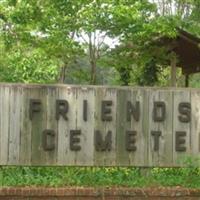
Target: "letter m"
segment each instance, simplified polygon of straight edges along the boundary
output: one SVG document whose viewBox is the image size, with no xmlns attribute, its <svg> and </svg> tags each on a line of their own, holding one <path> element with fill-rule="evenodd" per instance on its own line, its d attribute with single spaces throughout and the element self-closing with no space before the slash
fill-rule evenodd
<svg viewBox="0 0 200 200">
<path fill-rule="evenodd" d="M 105 135 L 105 139 L 103 139 L 103 137 L 100 131 L 96 130 L 98 131 L 95 131 L 95 138 L 94 136 L 95 142 L 95 147 L 96 151 L 109 151 L 111 150 L 112 142 L 112 132 L 110 131 L 108 131 L 106 137 Z"/>
</svg>

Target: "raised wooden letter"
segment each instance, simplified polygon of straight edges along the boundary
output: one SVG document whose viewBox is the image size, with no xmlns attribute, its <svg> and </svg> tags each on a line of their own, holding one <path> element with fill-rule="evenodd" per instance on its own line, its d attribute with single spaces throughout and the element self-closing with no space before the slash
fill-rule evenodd
<svg viewBox="0 0 200 200">
<path fill-rule="evenodd" d="M 42 139 L 43 149 L 46 151 L 53 151 L 55 148 L 55 135 L 56 135 L 54 131 L 55 130 L 44 130 L 43 133 Z"/>
<path fill-rule="evenodd" d="M 166 108 L 165 103 L 160 101 L 156 101 L 155 103 L 154 101 L 153 116 L 153 120 L 156 122 L 163 122 L 165 120 L 166 112 Z"/>
<path fill-rule="evenodd" d="M 159 138 L 161 135 L 161 131 L 151 131 L 151 134 L 154 138 L 154 151 L 159 151 Z"/>
<path fill-rule="evenodd" d="M 126 131 L 126 150 L 129 151 L 136 151 L 137 149 L 137 147 L 135 145 L 136 141 L 135 137 L 137 133 L 136 131 Z"/>
<path fill-rule="evenodd" d="M 33 118 L 33 113 L 36 112 L 40 112 L 41 110 L 41 100 L 37 99 L 30 99 L 30 103 L 29 114 L 29 119 L 32 120 Z"/>
<path fill-rule="evenodd" d="M 181 115 L 178 116 L 180 122 L 187 123 L 189 123 L 191 120 L 191 104 L 186 102 L 181 102 L 183 103 L 180 103 L 178 108 L 179 112 Z"/>
<path fill-rule="evenodd" d="M 182 152 L 186 151 L 186 147 L 181 145 L 185 144 L 186 141 L 184 140 L 186 139 L 182 138 L 186 136 L 186 132 L 180 131 L 178 132 L 176 132 L 176 136 L 175 147 L 176 151 L 178 151 Z"/>
<path fill-rule="evenodd" d="M 87 121 L 87 106 L 88 108 L 87 100 L 84 100 L 83 103 L 83 120 L 86 121 Z"/>
<path fill-rule="evenodd" d="M 75 151 L 80 151 L 81 150 L 81 146 L 80 146 L 76 143 L 80 143 L 80 139 L 81 138 L 77 137 L 81 135 L 81 130 L 70 130 L 70 150 Z"/>
<path fill-rule="evenodd" d="M 101 112 L 102 110 L 101 115 L 102 121 L 112 121 L 112 116 L 109 114 L 111 114 L 111 110 L 110 106 L 112 106 L 112 101 L 102 101 L 102 107 L 100 108 L 102 108 Z"/>
<path fill-rule="evenodd" d="M 140 115 L 140 102 L 137 101 L 135 106 L 134 107 L 130 101 L 128 101 L 127 104 L 127 121 L 131 121 L 131 114 L 135 120 L 138 121 L 139 121 Z"/>
<path fill-rule="evenodd" d="M 107 151 L 105 150 L 109 151 L 111 150 L 112 142 L 112 132 L 110 131 L 109 130 L 106 136 L 105 135 L 105 140 L 103 140 L 101 132 L 97 130 L 96 132 L 95 130 L 95 138 L 94 136 L 95 142 L 95 147 L 96 151 Z"/>
<path fill-rule="evenodd" d="M 59 120 L 60 116 L 60 115 L 66 120 L 68 120 L 67 114 L 69 107 L 68 101 L 64 100 L 56 100 L 56 120 Z"/>
</svg>

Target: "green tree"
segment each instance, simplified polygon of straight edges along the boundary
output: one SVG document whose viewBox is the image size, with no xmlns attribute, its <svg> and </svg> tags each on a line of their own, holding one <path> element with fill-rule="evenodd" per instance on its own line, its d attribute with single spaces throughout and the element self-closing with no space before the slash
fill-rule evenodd
<svg viewBox="0 0 200 200">
<path fill-rule="evenodd" d="M 61 0 L 55 1 L 50 0 L 44 1 L 36 1 L 32 0 L 28 1 L 25 0 L 21 1 L 10 1 L 8 0 L 1 3 L 1 19 L 3 20 L 2 27 L 1 37 L 3 40 L 5 46 L 5 50 L 12 52 L 15 47 L 19 48 L 24 45 L 39 51 L 45 53 L 46 59 L 56 60 L 59 67 L 59 71 L 57 79 L 60 82 L 64 82 L 67 67 L 70 62 L 75 58 L 77 53 L 80 53 L 80 47 L 78 43 L 74 39 L 75 31 L 77 30 L 77 26 L 78 20 L 75 15 L 82 6 L 82 1 L 69 1 L 66 5 L 66 2 Z"/>
<path fill-rule="evenodd" d="M 176 37 L 176 27 L 178 23 L 177 19 L 170 16 L 168 17 L 159 16 L 158 14 L 156 5 L 146 0 L 141 1 L 119 1 L 112 5 L 114 6 L 109 7 L 110 18 L 105 22 L 107 30 L 110 36 L 119 38 L 119 44 L 116 48 L 112 50 L 111 54 L 116 68 L 120 75 L 120 79 L 123 85 L 127 85 L 133 83 L 133 71 L 136 77 L 140 74 L 141 80 L 138 78 L 134 77 L 134 81 L 138 84 L 144 84 L 142 80 L 146 80 L 145 84 L 153 84 L 152 83 L 152 77 L 154 77 L 153 80 L 155 80 L 154 85 L 156 82 L 156 77 L 159 72 L 159 68 L 155 68 L 155 70 L 145 70 L 145 65 L 148 69 L 150 62 L 153 68 L 152 61 L 152 57 L 159 64 L 164 63 L 166 59 L 163 55 L 167 52 L 162 48 L 157 48 L 156 45 L 152 45 L 154 40 L 158 38 L 163 36 L 172 37 Z M 135 70 L 136 67 L 139 71 Z"/>
<path fill-rule="evenodd" d="M 200 6 L 198 0 L 155 0 L 154 2 L 146 0 L 120 0 L 116 1 L 110 0 L 95 1 L 91 0 L 44 0 L 5 0 L 0 2 L 0 44 L 1 50 L 0 67 L 2 77 L 8 77 L 4 73 L 8 73 L 9 65 L 12 72 L 15 73 L 14 66 L 20 71 L 29 74 L 25 80 L 37 81 L 31 77 L 33 73 L 27 73 L 26 70 L 34 72 L 35 69 L 38 75 L 36 77 L 42 77 L 43 75 L 39 76 L 39 71 L 52 81 L 64 83 L 64 82 L 77 79 L 69 76 L 80 77 L 88 83 L 95 84 L 102 83 L 98 77 L 103 77 L 106 83 L 111 79 L 108 77 L 114 68 L 115 74 L 120 84 L 127 85 L 135 83 L 140 84 L 156 84 L 160 81 L 155 77 L 162 73 L 164 67 L 168 65 L 167 61 L 169 57 L 166 49 L 154 45 L 154 41 L 163 36 L 172 37 L 176 37 L 176 27 L 182 27 L 198 35 L 200 31 L 198 19 Z M 112 47 L 105 42 L 106 39 L 118 41 L 118 45 Z M 84 67 L 79 66 L 75 67 L 78 59 Z M 19 70 L 19 66 L 27 65 L 28 62 L 28 67 Z M 26 81 L 22 78 L 19 78 L 20 81 Z M 100 72 L 106 76 L 100 76 Z M 18 73 L 19 77 L 24 73 Z M 38 79 L 39 82 L 43 80 Z"/>
</svg>

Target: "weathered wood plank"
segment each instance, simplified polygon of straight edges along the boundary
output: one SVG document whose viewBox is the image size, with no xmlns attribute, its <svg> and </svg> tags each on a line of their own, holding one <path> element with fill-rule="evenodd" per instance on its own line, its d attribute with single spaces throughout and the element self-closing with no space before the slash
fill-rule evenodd
<svg viewBox="0 0 200 200">
<path fill-rule="evenodd" d="M 21 113 L 20 128 L 21 132 L 20 139 L 20 163 L 22 163 L 24 165 L 31 165 L 31 134 L 32 124 L 29 118 L 29 109 L 30 97 L 32 90 L 25 88 L 22 89 L 21 98 L 21 103 L 22 101 L 21 109 Z"/>
<path fill-rule="evenodd" d="M 94 113 L 94 102 L 95 104 L 94 95 L 94 89 L 85 87 L 81 87 L 77 92 L 77 100 L 76 121 L 76 128 L 77 130 L 81 130 L 80 141 L 81 150 L 76 152 L 76 165 L 86 166 L 95 164 L 94 163 Z"/>
<path fill-rule="evenodd" d="M 193 157 L 191 161 L 192 161 L 191 165 L 194 166 L 200 166 L 200 161 L 199 157 L 200 149 L 200 103 L 199 105 L 200 99 L 200 91 L 191 91 L 191 141 L 190 139 L 191 151 L 192 157 Z"/>
<path fill-rule="evenodd" d="M 94 159 L 94 165 L 97 166 L 99 165 L 104 166 L 114 166 L 116 163 L 116 139 L 115 141 L 116 135 L 116 119 L 117 93 L 116 89 L 112 88 L 97 88 L 95 91 L 95 133 L 102 136 L 101 137 L 98 141 L 97 136 L 96 139 L 97 143 L 101 141 L 105 141 L 106 137 L 108 139 L 107 144 L 105 148 L 104 147 L 103 148 L 104 144 L 100 150 L 95 150 Z M 103 118 L 102 113 L 103 112 L 105 113 Z"/>
<path fill-rule="evenodd" d="M 7 165 L 8 163 L 8 154 L 9 130 L 9 119 L 10 117 L 9 112 L 10 108 L 9 104 L 10 96 L 10 87 L 5 86 L 1 86 L 0 89 L 0 164 L 3 165 Z"/>
<path fill-rule="evenodd" d="M 21 109 L 23 105 L 21 104 L 22 102 L 22 88 L 18 87 L 12 87 L 13 88 L 10 88 L 9 108 L 10 106 L 9 113 L 10 117 L 9 122 L 9 145 L 8 160 L 8 164 L 13 165 L 17 165 L 19 164 L 20 148 L 20 134 L 21 130 L 20 129 L 21 113 Z"/>
<path fill-rule="evenodd" d="M 152 90 L 150 94 L 149 103 L 150 110 L 149 111 L 149 121 L 150 119 L 149 128 L 149 165 L 152 166 L 170 166 L 170 163 L 173 163 L 173 137 L 172 133 L 173 131 L 172 126 L 168 125 L 173 123 L 172 118 L 173 120 L 172 96 L 172 92 L 170 91 L 158 90 Z"/>
<path fill-rule="evenodd" d="M 135 152 L 131 152 L 129 155 L 130 163 L 131 166 L 148 166 L 148 129 L 149 125 L 148 112 L 149 107 L 148 104 L 149 96 L 148 91 L 147 91 L 143 89 L 133 89 L 132 91 L 131 98 L 131 102 L 136 106 L 138 101 L 139 105 L 139 119 L 137 120 L 133 118 L 132 117 L 131 126 L 131 130 L 136 131 L 136 148 L 137 148 Z"/>
<path fill-rule="evenodd" d="M 140 140 L 141 155 L 143 156 L 143 163 L 140 164 L 143 164 L 139 166 L 149 167 L 149 157 L 148 159 L 149 153 L 149 135 L 149 117 L 149 95 L 151 91 L 152 90 L 147 89 L 143 89 L 145 90 L 140 92 L 142 92 L 140 96 L 140 97 L 142 100 L 142 119 L 141 126 L 142 124 L 142 130 Z"/>
<path fill-rule="evenodd" d="M 48 150 L 45 151 L 46 157 L 46 163 L 48 163 L 48 165 L 56 165 L 57 161 L 58 147 L 58 122 L 56 119 L 56 108 L 55 110 L 56 105 L 56 101 L 58 98 L 58 89 L 56 88 L 51 87 L 47 89 L 47 95 L 46 104 L 47 108 L 46 110 L 47 120 L 46 129 L 52 131 L 52 133 L 55 135 L 49 136 L 48 142 L 50 142 L 47 145 L 51 146 L 49 147 L 50 149 L 52 144 L 52 149 Z"/>
<path fill-rule="evenodd" d="M 179 106 L 183 103 L 185 105 L 191 105 L 191 98 L 190 91 L 182 90 L 177 90 L 173 91 L 173 101 L 174 99 L 173 106 L 173 161 L 175 166 L 177 166 L 188 165 L 185 162 L 188 156 L 190 156 L 191 152 L 191 120 L 186 121 L 188 117 L 184 114 L 182 114 L 181 115 Z M 178 142 L 178 141 L 182 141 L 183 142 Z M 184 109 L 185 111 L 185 107 L 184 105 Z M 182 121 L 180 119 L 181 117 Z"/>
<path fill-rule="evenodd" d="M 70 131 L 72 130 L 76 130 L 76 120 L 77 100 L 77 88 L 69 87 L 65 88 L 60 88 L 58 96 L 59 98 L 59 100 L 67 100 L 68 104 L 67 120 L 60 116 L 58 122 L 58 164 L 61 165 L 75 165 L 76 163 L 76 152 L 71 150 L 70 147 Z"/>
<path fill-rule="evenodd" d="M 47 115 L 46 113 L 47 109 L 46 105 L 47 93 L 47 88 L 42 87 L 40 88 L 36 88 L 30 89 L 33 91 L 31 91 L 29 99 L 34 101 L 34 107 L 36 107 L 36 111 L 39 106 L 39 111 L 37 112 L 33 112 L 32 115 L 32 119 L 29 118 L 31 121 L 32 126 L 31 133 L 31 165 L 48 165 L 46 162 L 46 154 L 43 147 L 42 142 L 43 141 L 42 134 L 45 129 L 47 129 Z M 31 109 L 30 102 L 32 101 L 29 101 L 29 114 L 30 115 Z M 39 103 L 38 101 L 39 99 Z"/>
<path fill-rule="evenodd" d="M 117 103 L 116 122 L 116 161 L 117 165 L 121 165 L 128 166 L 130 165 L 129 155 L 129 151 L 127 151 L 126 144 L 126 131 L 131 131 L 131 121 L 133 120 L 127 121 L 127 104 L 128 100 L 130 103 L 131 99 L 131 90 L 122 90 L 122 89 L 117 91 Z"/>
</svg>

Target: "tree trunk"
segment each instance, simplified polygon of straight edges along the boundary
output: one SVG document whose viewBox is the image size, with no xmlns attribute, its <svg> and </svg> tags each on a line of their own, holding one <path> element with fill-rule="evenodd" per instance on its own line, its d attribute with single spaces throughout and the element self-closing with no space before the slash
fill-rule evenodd
<svg viewBox="0 0 200 200">
<path fill-rule="evenodd" d="M 96 51 L 95 44 L 92 43 L 92 34 L 89 34 L 89 53 L 90 61 L 91 69 L 91 73 L 90 84 L 95 85 L 96 83 Z"/>
<path fill-rule="evenodd" d="M 65 83 L 65 78 L 66 74 L 67 64 L 65 63 L 60 69 L 60 73 L 58 79 L 58 83 Z"/>
<path fill-rule="evenodd" d="M 90 84 L 95 85 L 96 83 L 96 62 L 93 60 L 92 59 L 90 63 L 91 65 L 91 79 Z"/>
<path fill-rule="evenodd" d="M 185 87 L 189 87 L 189 75 L 187 73 L 185 76 Z"/>
<path fill-rule="evenodd" d="M 176 87 L 176 56 L 174 55 L 172 55 L 171 60 L 171 87 Z"/>
</svg>

